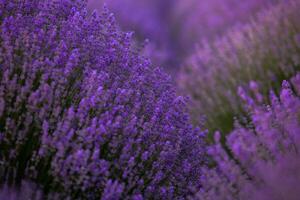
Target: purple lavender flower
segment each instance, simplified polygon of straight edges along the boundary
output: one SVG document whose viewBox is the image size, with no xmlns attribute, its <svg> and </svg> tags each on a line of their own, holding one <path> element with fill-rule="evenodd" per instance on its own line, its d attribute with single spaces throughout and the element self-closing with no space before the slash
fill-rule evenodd
<svg viewBox="0 0 300 200">
<path fill-rule="evenodd" d="M 300 109 L 300 93 L 293 93 L 292 88 L 288 82 L 284 80 L 279 98 L 271 91 L 270 98 L 271 105 L 267 106 L 263 105 L 240 90 L 241 97 L 245 100 L 248 109 L 251 115 L 252 124 L 250 128 L 237 124 L 235 129 L 226 137 L 226 143 L 227 151 L 220 142 L 220 133 L 215 133 L 215 144 L 208 151 L 213 157 L 217 165 L 214 169 L 207 169 L 202 178 L 203 186 L 196 196 L 195 199 L 258 199 L 262 200 L 267 199 L 285 199 L 294 200 L 298 199 L 300 194 L 298 188 L 300 181 L 300 161 L 299 157 L 300 141 L 300 123 L 299 119 Z M 299 74 L 291 80 L 294 88 L 297 92 L 299 88 Z"/>
<path fill-rule="evenodd" d="M 176 96 L 175 91 L 168 76 L 159 69 L 152 66 L 151 62 L 140 55 L 132 45 L 130 34 L 122 32 L 116 28 L 114 17 L 105 9 L 101 16 L 94 12 L 89 15 L 84 1 L 76 0 L 60 1 L 56 0 L 46 1 L 28 0 L 22 1 L 0 0 L 0 7 L 0 130 L 0 162 L 1 182 L 17 184 L 26 178 L 40 185 L 45 193 L 58 193 L 64 197 L 80 199 L 151 199 L 183 199 L 190 193 L 192 187 L 199 186 L 199 178 L 201 174 L 201 165 L 206 162 L 201 132 L 190 126 L 184 99 Z"/>
</svg>

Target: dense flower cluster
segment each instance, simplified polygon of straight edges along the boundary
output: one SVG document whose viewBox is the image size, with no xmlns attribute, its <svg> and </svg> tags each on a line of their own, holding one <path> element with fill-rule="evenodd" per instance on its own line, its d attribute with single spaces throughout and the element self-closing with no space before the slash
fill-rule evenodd
<svg viewBox="0 0 300 200">
<path fill-rule="evenodd" d="M 39 184 L 45 193 L 54 192 L 77 199 L 159 199 L 183 198 L 191 192 L 192 186 L 199 186 L 200 166 L 206 162 L 203 149 L 202 133 L 190 125 L 183 98 L 177 97 L 168 76 L 155 67 L 146 59 L 140 56 L 132 46 L 130 34 L 121 32 L 116 28 L 114 17 L 106 10 L 100 15 L 87 12 L 85 1 L 75 0 L 23 0 L 0 0 L 0 178 L 0 182 L 10 185 L 19 185 L 25 179 Z"/>
<path fill-rule="evenodd" d="M 193 114 L 193 118 L 197 121 L 200 114 L 206 115 L 208 127 L 215 129 L 220 129 L 226 132 L 230 131 L 233 117 L 241 113 L 241 104 L 235 92 L 239 85 L 244 85 L 253 79 L 257 80 L 259 84 L 263 86 L 263 94 L 267 94 L 268 91 L 272 86 L 276 91 L 279 87 L 278 82 L 291 77 L 299 67 L 300 63 L 300 27 L 299 14 L 300 2 L 296 0 L 287 0 L 260 13 L 255 20 L 248 24 L 242 25 L 235 28 L 213 42 L 203 42 L 203 45 L 187 63 L 178 80 L 178 84 L 182 92 L 191 96 L 193 100 L 192 110 Z"/>
<path fill-rule="evenodd" d="M 249 20 L 249 18 L 267 5 L 276 3 L 280 0 L 200 0 L 111 0 L 89 0 L 89 8 L 102 8 L 103 1 L 108 4 L 109 8 L 113 10 L 121 26 L 126 29 L 135 31 L 137 37 L 141 40 L 149 39 L 150 43 L 146 46 L 145 53 L 150 56 L 155 62 L 160 64 L 171 72 L 177 71 L 186 57 L 194 51 L 195 44 L 206 38 L 212 39 L 217 35 L 224 33 L 230 27 L 238 23 L 241 23 Z"/>
<path fill-rule="evenodd" d="M 228 135 L 226 145 L 227 151 L 220 142 L 220 134 L 216 132 L 215 137 L 216 144 L 209 149 L 209 153 L 213 156 L 218 166 L 213 169 L 208 169 L 202 179 L 203 183 L 203 187 L 197 195 L 198 199 L 224 200 L 225 199 L 266 200 L 264 199 L 280 200 L 284 199 L 293 200 L 299 199 L 300 193 L 298 189 L 300 182 L 300 122 L 299 118 L 300 114 L 300 74 L 291 79 L 292 87 L 288 81 L 282 82 L 282 87 L 279 99 L 272 91 L 270 94 L 270 106 L 261 105 L 258 91 L 253 91 L 258 98 L 250 98 L 243 89 L 239 89 L 239 94 L 246 103 L 248 109 L 251 114 L 252 124 L 247 127 L 239 125 Z M 256 83 L 252 82 L 252 86 Z M 297 95 L 292 91 L 296 91 Z"/>
</svg>

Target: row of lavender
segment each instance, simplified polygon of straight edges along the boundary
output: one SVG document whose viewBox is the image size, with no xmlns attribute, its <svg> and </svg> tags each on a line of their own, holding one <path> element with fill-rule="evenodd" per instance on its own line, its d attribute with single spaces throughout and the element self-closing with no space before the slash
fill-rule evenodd
<svg viewBox="0 0 300 200">
<path fill-rule="evenodd" d="M 0 132 L 0 172 L 1 182 L 7 185 L 20 185 L 24 179 L 38 183 L 46 193 L 50 192 L 63 198 L 82 199 L 143 199 L 164 199 L 183 198 L 190 193 L 190 186 L 199 186 L 200 167 L 206 162 L 202 138 L 203 134 L 189 125 L 183 98 L 177 97 L 168 76 L 159 69 L 152 66 L 149 60 L 140 56 L 132 46 L 130 34 L 121 32 L 116 28 L 113 16 L 107 10 L 100 16 L 96 13 L 88 14 L 85 1 L 29 0 L 0 0 L 1 15 L 0 22 Z"/>
<path fill-rule="evenodd" d="M 184 98 L 176 96 L 175 91 L 168 76 L 155 67 L 134 48 L 129 34 L 121 32 L 116 26 L 114 19 L 108 11 L 104 11 L 100 16 L 96 13 L 89 14 L 84 1 L 76 0 L 63 1 L 13 0 L 0 0 L 0 7 L 0 177 L 0 198 L 21 199 L 27 195 L 30 199 L 102 199 L 106 200 L 131 199 L 298 199 L 297 187 L 300 180 L 299 166 L 300 128 L 299 116 L 300 110 L 300 99 L 296 94 L 300 95 L 300 74 L 291 79 L 292 86 L 285 80 L 278 99 L 273 91 L 270 96 L 270 106 L 263 105 L 263 94 L 259 93 L 260 89 L 265 93 L 268 88 L 260 88 L 257 83 L 251 82 L 252 99 L 241 87 L 238 94 L 244 101 L 245 109 L 251 117 L 251 122 L 245 126 L 236 122 L 236 127 L 228 136 L 225 144 L 219 133 L 215 134 L 216 145 L 208 146 L 204 141 L 205 134 L 190 125 Z M 295 34 L 298 29 L 296 17 L 299 4 L 296 0 L 278 6 L 265 13 L 272 13 L 279 18 L 277 27 L 263 15 L 259 19 L 270 25 L 266 27 L 272 34 L 282 49 L 277 51 L 270 51 L 270 44 L 266 42 L 266 51 L 283 62 L 273 62 L 275 71 L 288 61 L 294 63 L 298 52 Z M 250 36 L 254 38 L 259 36 L 269 38 L 271 37 L 259 29 Z M 245 56 L 254 47 L 250 45 L 242 53 L 228 55 L 229 60 L 235 55 Z M 285 68 L 288 72 L 287 78 L 294 73 L 296 64 L 289 68 Z M 266 55 L 259 51 L 262 57 L 256 57 L 258 63 L 262 63 Z M 288 35 L 284 35 L 280 28 L 289 28 Z M 255 27 L 260 28 L 258 23 L 250 27 Z M 243 40 L 237 45 L 245 45 Z M 244 83 L 254 78 L 244 79 Z M 257 49 L 264 50 L 261 45 Z M 293 53 L 292 60 L 289 56 Z"/>
<path fill-rule="evenodd" d="M 220 129 L 226 132 L 231 131 L 234 117 L 245 114 L 243 111 L 241 102 L 236 92 L 238 86 L 246 86 L 250 81 L 255 80 L 261 86 L 263 97 L 266 97 L 269 89 L 273 88 L 278 91 L 282 80 L 291 78 L 300 67 L 300 21 L 298 20 L 300 16 L 300 2 L 296 0 L 286 0 L 263 11 L 253 20 L 249 23 L 236 27 L 221 37 L 212 42 L 206 41 L 187 62 L 178 77 L 177 82 L 181 92 L 182 93 L 191 97 L 192 101 L 191 109 L 194 122 L 198 123 L 200 115 L 205 115 L 207 121 L 205 125 L 212 130 Z"/>
<path fill-rule="evenodd" d="M 216 144 L 208 148 L 208 152 L 214 159 L 215 163 L 215 167 L 208 167 L 202 166 L 200 180 L 202 186 L 193 188 L 192 193 L 184 198 L 196 200 L 200 199 L 215 200 L 237 199 L 254 200 L 263 200 L 267 199 L 278 200 L 286 199 L 291 200 L 297 200 L 300 194 L 298 188 L 300 177 L 300 158 L 299 154 L 300 146 L 300 124 L 299 120 L 300 106 L 300 97 L 295 94 L 300 95 L 300 73 L 291 80 L 292 86 L 286 81 L 283 82 L 279 99 L 272 91 L 270 94 L 270 101 L 273 103 L 269 106 L 261 105 L 258 99 L 253 99 L 241 91 L 240 96 L 245 100 L 245 104 L 251 113 L 253 123 L 251 127 L 246 127 L 236 124 L 236 128 L 229 135 L 226 144 L 231 153 L 230 155 L 226 151 L 220 141 L 220 133 L 215 133 L 215 140 Z M 41 199 L 45 198 L 41 189 L 37 185 L 30 182 L 23 181 L 20 190 L 12 189 L 6 185 L 0 192 L 0 197 L 10 199 L 21 199 L 25 197 L 32 199 Z M 126 198 L 121 198 L 122 189 L 115 183 L 109 182 L 103 193 L 102 199 L 116 200 Z M 58 194 L 51 194 L 49 199 L 59 199 L 62 197 Z M 136 196 L 130 199 L 148 199 L 144 196 Z M 165 199 L 170 199 L 175 198 L 170 196 Z"/>
</svg>

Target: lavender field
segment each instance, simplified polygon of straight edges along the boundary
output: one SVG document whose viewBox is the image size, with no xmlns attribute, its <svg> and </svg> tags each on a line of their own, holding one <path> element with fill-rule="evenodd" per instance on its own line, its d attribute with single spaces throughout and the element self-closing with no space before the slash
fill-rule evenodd
<svg viewBox="0 0 300 200">
<path fill-rule="evenodd" d="M 146 200 L 300 200 L 300 0 L 48 0 L 0 0 L 0 200 Z"/>
</svg>

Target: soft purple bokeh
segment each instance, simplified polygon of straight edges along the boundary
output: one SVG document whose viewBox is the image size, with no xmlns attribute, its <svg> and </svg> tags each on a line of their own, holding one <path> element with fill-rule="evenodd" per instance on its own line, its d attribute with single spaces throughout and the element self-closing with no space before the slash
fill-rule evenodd
<svg viewBox="0 0 300 200">
<path fill-rule="evenodd" d="M 134 31 L 137 37 L 141 40 L 148 38 L 151 42 L 146 50 L 146 54 L 152 58 L 157 63 L 164 67 L 171 72 L 176 72 L 182 64 L 186 57 L 192 53 L 198 43 L 205 39 L 212 39 L 222 34 L 236 24 L 246 22 L 260 10 L 270 4 L 276 3 L 279 0 L 201 0 L 131 0 L 89 0 L 89 9 L 101 9 L 104 1 L 115 14 L 120 25 L 127 30 Z"/>
<path fill-rule="evenodd" d="M 7 184 L 0 185 L 0 199 L 3 200 L 43 200 L 43 193 L 41 189 L 35 184 L 29 181 L 22 181 L 22 183 L 18 186 L 12 186 L 6 183 Z M 55 198 L 52 199 L 55 200 Z"/>
<path fill-rule="evenodd" d="M 206 115 L 208 128 L 216 129 L 221 129 L 225 132 L 231 131 L 230 123 L 227 119 L 238 115 L 242 112 L 240 100 L 235 92 L 239 85 L 245 85 L 252 80 L 257 80 L 263 91 L 263 95 L 267 94 L 269 89 L 273 88 L 276 90 L 280 88 L 279 82 L 294 75 L 296 71 L 300 69 L 300 25 L 299 21 L 300 13 L 300 5 L 299 1 L 291 0 L 287 0 L 273 6 L 259 13 L 256 19 L 248 23 L 238 26 L 212 42 L 206 41 L 202 45 L 185 64 L 178 76 L 177 84 L 181 94 L 188 95 L 192 98 L 191 112 L 193 116 L 194 121 L 197 122 L 200 115 Z"/>
</svg>

